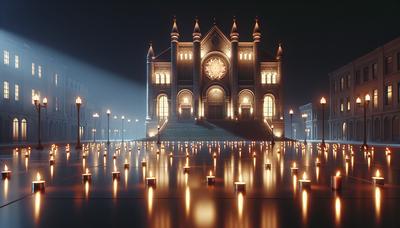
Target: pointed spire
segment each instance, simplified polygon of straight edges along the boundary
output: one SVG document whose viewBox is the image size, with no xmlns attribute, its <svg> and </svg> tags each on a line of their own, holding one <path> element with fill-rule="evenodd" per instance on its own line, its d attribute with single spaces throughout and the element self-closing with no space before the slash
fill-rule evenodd
<svg viewBox="0 0 400 228">
<path fill-rule="evenodd" d="M 255 23 L 253 31 L 253 38 L 255 42 L 259 42 L 259 41 L 261 37 L 261 32 L 259 26 L 258 19 L 256 16 Z"/>
<path fill-rule="evenodd" d="M 237 18 L 233 18 L 233 24 L 231 30 L 230 36 L 232 41 L 238 41 L 239 37 L 239 34 L 237 30 L 236 19 Z"/>
<path fill-rule="evenodd" d="M 282 45 L 283 44 L 279 43 L 277 51 L 276 58 L 278 61 L 282 59 L 283 53 Z"/>
<path fill-rule="evenodd" d="M 196 41 L 200 41 L 201 37 L 201 33 L 197 17 L 195 20 L 195 23 L 193 32 L 192 36 L 193 34 L 193 40 Z"/>
<path fill-rule="evenodd" d="M 152 45 L 152 42 L 150 42 L 149 45 L 149 47 L 147 55 L 147 60 L 151 60 L 150 61 L 154 58 L 154 53 Z"/>
<path fill-rule="evenodd" d="M 171 40 L 175 42 L 177 42 L 179 38 L 179 34 L 177 25 L 176 21 L 176 17 L 174 17 L 173 22 L 173 24 L 171 32 Z"/>
</svg>

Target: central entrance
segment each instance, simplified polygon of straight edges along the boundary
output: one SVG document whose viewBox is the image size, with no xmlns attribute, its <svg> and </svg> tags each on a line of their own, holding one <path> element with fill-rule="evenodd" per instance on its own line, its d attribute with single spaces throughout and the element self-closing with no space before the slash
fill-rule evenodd
<svg viewBox="0 0 400 228">
<path fill-rule="evenodd" d="M 220 86 L 216 85 L 209 87 L 208 92 L 207 90 L 206 108 L 205 112 L 207 120 L 208 119 L 223 119 L 225 115 L 225 93 L 224 89 Z"/>
</svg>

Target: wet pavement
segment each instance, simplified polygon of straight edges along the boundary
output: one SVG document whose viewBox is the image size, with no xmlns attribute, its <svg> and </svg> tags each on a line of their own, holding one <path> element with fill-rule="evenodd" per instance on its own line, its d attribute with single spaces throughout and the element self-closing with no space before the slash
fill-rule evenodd
<svg viewBox="0 0 400 228">
<path fill-rule="evenodd" d="M 319 150 L 317 144 L 309 144 L 305 147 L 302 143 L 277 142 L 274 147 L 265 142 L 164 142 L 159 148 L 155 143 L 127 142 L 123 147 L 120 143 L 111 145 L 104 156 L 107 146 L 103 144 L 92 144 L 81 151 L 76 151 L 72 144 L 67 154 L 65 144 L 52 149 L 55 165 L 49 165 L 50 148 L 40 151 L 32 150 L 26 158 L 28 150 L 20 148 L 0 151 L 0 166 L 3 171 L 5 163 L 12 172 L 10 180 L 0 180 L 0 227 L 73 227 L 77 226 L 98 227 L 299 227 L 400 227 L 400 158 L 398 149 L 391 149 L 391 155 L 383 148 L 375 148 L 366 153 L 359 150 L 358 146 L 330 144 L 326 151 Z M 31 182 L 36 179 L 38 171 L 46 183 L 45 193 L 31 193 Z M 339 170 L 341 174 L 343 185 L 341 191 L 332 191 L 331 186 L 331 178 Z M 373 184 L 372 176 L 376 175 L 377 169 L 384 178 L 385 186 L 377 186 Z M 298 180 L 303 178 L 304 172 L 311 181 L 311 189 L 299 187 Z M 241 192 L 235 191 L 234 184 L 237 180 L 245 183 L 245 191 Z M 82 174 L 87 169 L 92 175 L 91 183 L 82 181 Z M 156 177 L 156 186 L 146 186 L 146 179 L 150 176 Z M 208 185 L 206 179 L 210 172 L 216 177 L 214 185 Z M 291 168 L 295 161 L 298 168 L 298 175 L 292 175 Z M 114 170 L 120 171 L 120 180 L 111 178 Z M 129 163 L 129 169 L 124 169 L 124 163 Z M 266 169 L 266 163 L 271 163 L 271 169 Z M 142 166 L 142 160 L 146 161 L 146 166 Z M 320 164 L 315 163 L 318 157 Z M 188 172 L 184 172 L 186 165 Z"/>
</svg>

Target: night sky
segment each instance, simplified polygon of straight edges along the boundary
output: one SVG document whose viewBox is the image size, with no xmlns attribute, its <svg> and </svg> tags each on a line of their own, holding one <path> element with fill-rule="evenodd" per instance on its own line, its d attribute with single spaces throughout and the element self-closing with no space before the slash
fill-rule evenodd
<svg viewBox="0 0 400 228">
<path fill-rule="evenodd" d="M 93 1 L 89 2 L 65 0 L 40 0 L 30 1 L 0 0 L 0 24 L 1 28 L 54 49 L 73 58 L 143 85 L 143 93 L 145 78 L 145 58 L 149 41 L 153 41 L 156 54 L 168 47 L 170 40 L 171 18 L 176 15 L 182 40 L 192 41 L 193 19 L 198 16 L 203 35 L 209 30 L 215 16 L 217 23 L 225 33 L 229 34 L 233 15 L 237 18 L 241 41 L 251 40 L 254 17 L 259 16 L 262 33 L 262 47 L 270 52 L 275 53 L 278 41 L 283 42 L 284 52 L 284 71 L 286 107 L 304 104 L 324 94 L 328 94 L 328 73 L 336 68 L 400 35 L 400 8 L 397 2 L 377 1 L 369 3 L 362 1 L 356 4 L 334 2 L 330 4 L 302 3 L 253 3 L 249 1 L 209 2 L 197 0 L 195 5 L 188 1 L 180 3 L 158 3 L 154 1 L 143 1 L 139 3 L 135 1 L 120 2 L 116 1 Z M 137 96 L 133 90 L 128 96 Z"/>
</svg>

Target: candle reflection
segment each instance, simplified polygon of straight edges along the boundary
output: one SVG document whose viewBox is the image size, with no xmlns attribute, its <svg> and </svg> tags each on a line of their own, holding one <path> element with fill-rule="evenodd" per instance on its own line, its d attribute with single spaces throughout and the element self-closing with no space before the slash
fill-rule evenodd
<svg viewBox="0 0 400 228">
<path fill-rule="evenodd" d="M 89 185 L 90 187 L 89 182 L 90 181 L 86 181 L 85 184 L 84 191 L 85 189 L 85 197 L 88 198 L 89 190 Z"/>
<path fill-rule="evenodd" d="M 190 191 L 189 187 L 186 187 L 185 194 L 185 201 L 186 215 L 189 215 L 190 209 Z"/>
<path fill-rule="evenodd" d="M 153 202 L 153 188 L 150 186 L 148 189 L 148 212 L 150 216 L 152 214 Z"/>
<path fill-rule="evenodd" d="M 296 193 L 297 189 L 297 175 L 293 175 L 293 179 L 292 183 L 293 187 L 293 192 Z"/>
<path fill-rule="evenodd" d="M 115 177 L 115 179 L 113 179 L 113 198 L 116 198 L 117 197 L 118 185 L 118 181 Z"/>
<path fill-rule="evenodd" d="M 25 166 L 27 172 L 28 170 L 28 166 L 29 162 L 28 157 L 25 157 Z"/>
<path fill-rule="evenodd" d="M 243 218 L 242 217 L 243 211 L 244 201 L 244 197 L 242 193 L 240 192 L 239 191 L 237 198 L 237 203 L 238 211 L 239 219 Z"/>
<path fill-rule="evenodd" d="M 305 190 L 303 190 L 302 193 L 302 209 L 303 221 L 305 221 L 307 217 L 308 203 L 308 192 Z"/>
<path fill-rule="evenodd" d="M 50 169 L 51 179 L 53 179 L 54 171 L 54 166 L 52 165 L 51 164 Z"/>
<path fill-rule="evenodd" d="M 319 173 L 320 171 L 318 165 L 316 168 L 316 177 L 317 183 L 319 180 Z"/>
<path fill-rule="evenodd" d="M 335 220 L 336 224 L 339 224 L 340 223 L 341 211 L 341 200 L 339 196 L 336 196 L 335 199 Z"/>
<path fill-rule="evenodd" d="M 38 220 L 40 215 L 41 199 L 41 192 L 39 191 L 35 193 L 34 200 L 34 216 L 36 223 Z"/>
<path fill-rule="evenodd" d="M 125 172 L 124 174 L 125 186 L 125 190 L 127 188 L 128 182 L 128 169 L 125 169 L 124 172 Z"/>
<path fill-rule="evenodd" d="M 379 221 L 381 209 L 381 191 L 380 187 L 375 187 L 375 211 L 376 217 Z"/>
<path fill-rule="evenodd" d="M 4 198 L 7 199 L 8 193 L 8 178 L 4 179 Z"/>
</svg>

